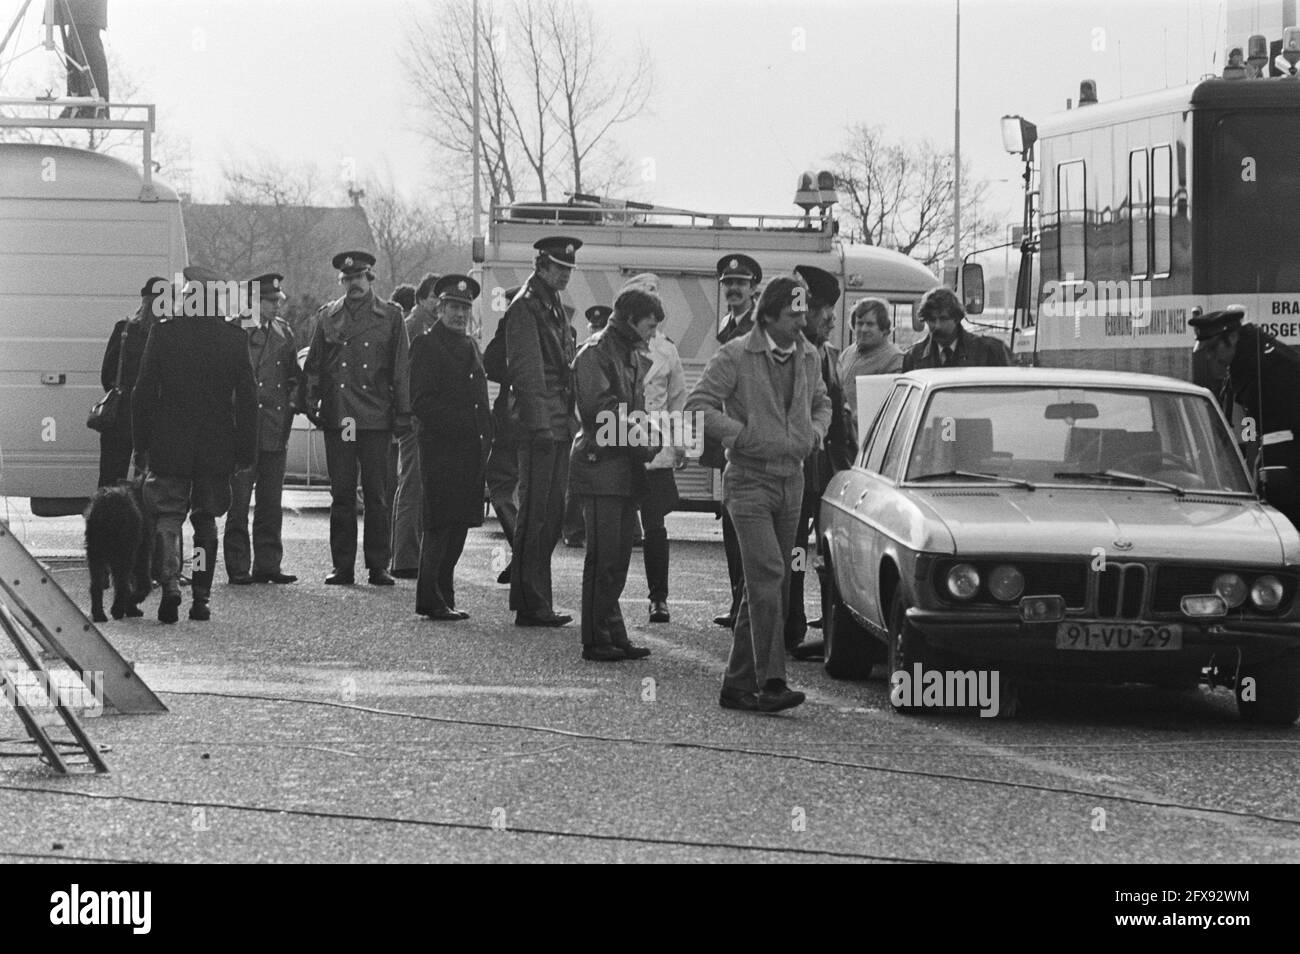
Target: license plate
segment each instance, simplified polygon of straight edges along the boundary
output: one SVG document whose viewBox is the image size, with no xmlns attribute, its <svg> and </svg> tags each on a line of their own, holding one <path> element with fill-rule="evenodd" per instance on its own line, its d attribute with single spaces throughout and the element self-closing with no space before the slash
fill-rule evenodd
<svg viewBox="0 0 1300 954">
<path fill-rule="evenodd" d="M 1055 648 L 1063 650 L 1100 651 L 1145 651 L 1178 650 L 1182 649 L 1182 630 L 1180 624 L 1158 625 L 1143 625 L 1086 621 L 1058 623 Z"/>
</svg>

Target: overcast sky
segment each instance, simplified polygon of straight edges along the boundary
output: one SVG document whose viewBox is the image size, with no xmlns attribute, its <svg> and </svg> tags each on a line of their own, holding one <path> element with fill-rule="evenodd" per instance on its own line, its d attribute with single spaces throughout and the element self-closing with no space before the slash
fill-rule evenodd
<svg viewBox="0 0 1300 954">
<path fill-rule="evenodd" d="M 852 122 L 881 124 L 894 136 L 953 145 L 955 0 L 763 2 L 759 0 L 594 0 L 597 16 L 610 37 L 610 67 L 639 39 L 652 52 L 656 89 L 646 113 L 613 134 L 639 172 L 652 169 L 654 178 L 639 185 L 643 197 L 669 205 L 713 211 L 790 212 L 797 172 L 824 164 Z M 432 162 L 430 146 L 414 131 L 420 106 L 404 79 L 398 55 L 406 23 L 433 7 L 418 0 L 109 0 L 108 53 L 157 107 L 163 136 L 186 145 L 193 189 L 211 199 L 222 164 L 255 153 L 322 166 L 333 179 L 350 156 L 361 176 L 385 172 L 407 193 L 431 190 L 446 171 Z M 1083 77 L 1096 79 L 1103 100 L 1182 83 L 1220 66 L 1227 13 L 1221 1 L 1079 2 L 1064 0 L 963 0 L 961 7 L 961 121 L 963 154 L 973 161 L 973 176 L 993 181 L 995 214 L 1018 221 L 1018 163 L 1002 151 L 997 119 L 1010 112 L 1038 119 L 1063 108 Z M 3 96 L 25 77 L 49 72 L 51 56 L 37 51 L 21 59 L 4 79 Z M 1280 20 L 1281 1 L 1231 0 L 1229 9 L 1258 11 L 1262 21 Z M 40 40 L 31 14 L 15 48 L 26 49 Z M 6 28 L 22 3 L 0 0 L 0 28 Z"/>
</svg>

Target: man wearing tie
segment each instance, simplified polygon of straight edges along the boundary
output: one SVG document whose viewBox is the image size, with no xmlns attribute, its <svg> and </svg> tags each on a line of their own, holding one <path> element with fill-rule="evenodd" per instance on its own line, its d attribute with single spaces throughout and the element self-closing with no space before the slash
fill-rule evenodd
<svg viewBox="0 0 1300 954">
<path fill-rule="evenodd" d="M 912 347 L 904 357 L 902 370 L 906 372 L 918 369 L 948 367 L 985 366 L 1008 366 L 1006 347 L 997 339 L 968 332 L 963 326 L 964 308 L 954 292 L 944 287 L 937 287 L 926 293 L 918 306 L 918 314 L 925 323 L 928 333 L 927 337 Z"/>
</svg>

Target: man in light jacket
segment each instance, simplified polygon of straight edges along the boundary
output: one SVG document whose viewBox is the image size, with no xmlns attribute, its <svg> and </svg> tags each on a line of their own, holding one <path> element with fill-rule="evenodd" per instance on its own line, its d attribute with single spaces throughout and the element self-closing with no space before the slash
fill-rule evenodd
<svg viewBox="0 0 1300 954">
<path fill-rule="evenodd" d="M 723 502 L 735 526 L 744 566 L 745 586 L 733 633 L 733 645 L 719 700 L 723 708 L 774 713 L 803 703 L 805 694 L 789 689 L 785 680 L 784 626 L 789 595 L 790 561 L 801 510 L 805 461 L 813 450 L 821 446 L 831 422 L 832 408 L 821 373 L 821 358 L 816 348 L 801 335 L 806 316 L 807 289 L 794 278 L 778 277 L 771 282 L 757 304 L 755 329 L 725 344 L 709 362 L 701 379 L 687 399 L 686 412 L 702 411 L 706 436 L 718 439 L 726 450 L 727 464 L 723 477 Z"/>
</svg>

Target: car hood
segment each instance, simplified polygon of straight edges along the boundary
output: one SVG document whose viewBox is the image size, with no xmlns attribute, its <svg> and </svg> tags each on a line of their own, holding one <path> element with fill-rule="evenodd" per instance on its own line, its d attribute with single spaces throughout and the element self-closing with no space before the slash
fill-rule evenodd
<svg viewBox="0 0 1300 954">
<path fill-rule="evenodd" d="M 958 553 L 995 552 L 1025 554 L 1089 553 L 1101 546 L 1110 558 L 1183 559 L 1210 558 L 1222 563 L 1279 564 L 1295 561 L 1300 538 L 1288 525 L 1285 543 L 1267 508 L 1251 498 L 1220 498 L 1192 495 L 1181 498 L 1162 492 L 1101 491 L 1040 488 L 1033 492 L 1015 489 L 955 488 L 914 491 L 915 499 L 948 527 Z"/>
</svg>

